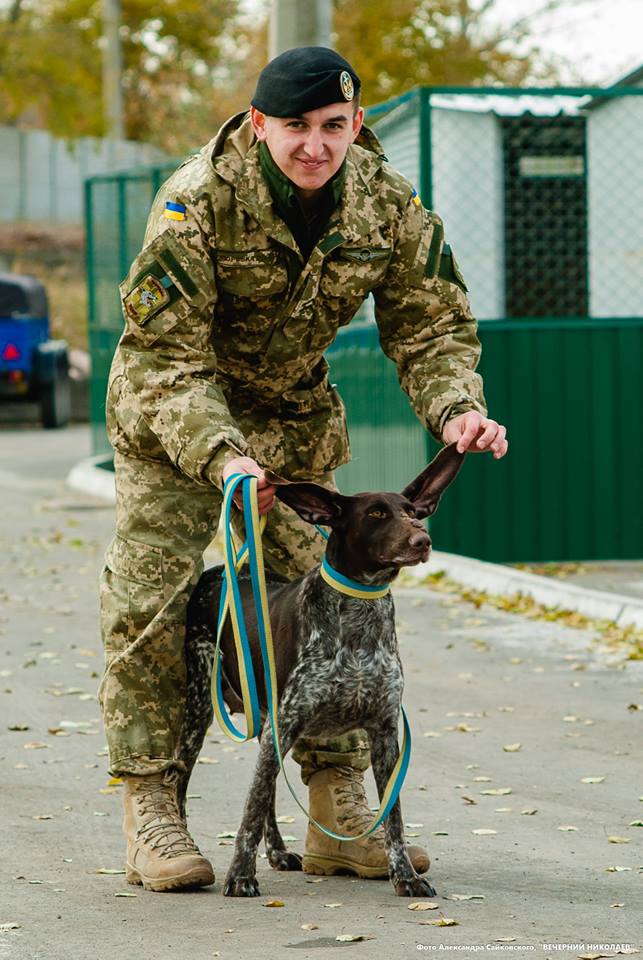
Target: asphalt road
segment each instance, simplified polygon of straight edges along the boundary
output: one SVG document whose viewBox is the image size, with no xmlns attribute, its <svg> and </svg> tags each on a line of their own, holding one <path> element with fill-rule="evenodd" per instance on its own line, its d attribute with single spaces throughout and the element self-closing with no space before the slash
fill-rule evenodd
<svg viewBox="0 0 643 960">
<path fill-rule="evenodd" d="M 124 883 L 123 864 L 119 786 L 109 784 L 96 692 L 102 661 L 97 622 L 96 580 L 112 525 L 112 508 L 66 489 L 64 479 L 73 462 L 90 452 L 86 426 L 55 432 L 10 427 L 0 430 L 0 755 L 1 759 L 0 960 L 115 960 L 243 958 L 319 957 L 322 949 L 342 949 L 350 957 L 405 958 L 418 953 L 552 958 L 615 952 L 591 945 L 642 945 L 641 897 L 643 796 L 641 770 L 642 664 L 618 664 L 595 650 L 589 633 L 470 605 L 458 598 L 424 589 L 396 591 L 400 640 L 407 680 L 405 702 L 414 733 L 413 757 L 402 800 L 408 836 L 430 849 L 436 900 L 422 903 L 435 909 L 409 910 L 409 902 L 395 897 L 388 882 L 275 873 L 259 859 L 260 898 L 247 901 L 222 898 L 221 881 L 231 856 L 231 840 L 219 835 L 236 829 L 256 752 L 255 744 L 232 746 L 213 728 L 191 785 L 190 825 L 197 840 L 216 865 L 217 886 L 197 893 L 153 894 Z M 282 828 L 301 852 L 305 835 L 304 816 L 280 784 L 278 814 L 295 818 Z M 345 944 L 335 938 L 347 934 L 373 938 Z M 433 924 L 442 917 L 457 922 L 446 927 Z"/>
</svg>

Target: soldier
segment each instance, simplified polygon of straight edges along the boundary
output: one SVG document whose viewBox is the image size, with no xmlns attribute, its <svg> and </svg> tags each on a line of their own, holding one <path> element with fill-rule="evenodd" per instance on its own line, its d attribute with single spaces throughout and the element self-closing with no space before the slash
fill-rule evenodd
<svg viewBox="0 0 643 960">
<path fill-rule="evenodd" d="M 375 135 L 363 125 L 359 79 L 349 63 L 329 48 L 305 47 L 279 55 L 261 73 L 250 110 L 229 119 L 213 140 L 169 177 L 154 201 L 141 251 L 121 287 L 125 327 L 114 357 L 108 390 L 107 426 L 115 452 L 118 521 L 101 580 L 102 621 L 106 666 L 100 694 L 113 774 L 123 778 L 128 880 L 155 891 L 213 884 L 212 865 L 201 855 L 176 807 L 177 747 L 185 695 L 184 624 L 187 600 L 203 569 L 202 555 L 218 526 L 224 478 L 237 471 L 259 476 L 260 511 L 268 516 L 263 549 L 272 568 L 291 578 L 303 574 L 323 557 L 323 538 L 276 500 L 259 464 L 287 476 L 333 485 L 333 470 L 350 459 L 343 404 L 328 378 L 323 352 L 372 291 L 382 348 L 397 365 L 400 381 L 422 423 L 442 442 L 458 441 L 459 450 L 491 451 L 497 459 L 506 453 L 505 428 L 487 418 L 477 365 L 480 348 L 462 277 L 445 241 L 440 218 L 423 208 L 413 187 L 387 163 Z M 372 820 L 362 782 L 370 761 L 366 734 L 358 730 L 338 739 L 298 742 L 293 752 L 308 786 L 311 815 L 338 833 L 358 833 Z M 329 874 L 346 868 L 363 877 L 387 876 L 382 830 L 361 841 L 333 842 L 311 825 L 306 840 L 303 870 Z M 426 872 L 430 861 L 422 848 L 409 848 L 416 871 Z"/>
</svg>

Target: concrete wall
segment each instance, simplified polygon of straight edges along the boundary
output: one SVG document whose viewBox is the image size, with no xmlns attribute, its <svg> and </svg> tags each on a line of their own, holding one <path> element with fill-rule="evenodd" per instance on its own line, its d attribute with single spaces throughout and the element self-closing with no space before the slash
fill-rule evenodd
<svg viewBox="0 0 643 960">
<path fill-rule="evenodd" d="M 643 305 L 643 96 L 630 96 L 598 103 L 589 111 L 588 128 L 588 216 L 590 315 L 598 317 L 642 316 Z"/>
<path fill-rule="evenodd" d="M 0 222 L 30 221 L 81 224 L 83 220 L 83 180 L 88 176 L 154 163 L 164 159 L 165 155 L 153 146 L 137 142 L 105 140 L 90 138 L 67 140 L 55 138 L 45 131 L 0 127 Z"/>
<path fill-rule="evenodd" d="M 431 111 L 433 206 L 444 222 L 446 240 L 451 244 L 466 281 L 473 311 L 478 319 L 496 319 L 504 316 L 504 244 L 502 140 L 499 124 L 492 113 L 471 113 L 434 106 Z"/>
</svg>

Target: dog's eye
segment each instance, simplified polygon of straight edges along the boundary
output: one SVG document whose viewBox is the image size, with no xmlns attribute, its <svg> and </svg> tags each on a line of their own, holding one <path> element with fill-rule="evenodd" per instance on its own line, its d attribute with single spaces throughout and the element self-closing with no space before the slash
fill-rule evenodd
<svg viewBox="0 0 643 960">
<path fill-rule="evenodd" d="M 368 516 L 372 518 L 379 519 L 383 519 L 386 517 L 386 513 L 382 510 L 377 509 L 369 511 Z"/>
</svg>

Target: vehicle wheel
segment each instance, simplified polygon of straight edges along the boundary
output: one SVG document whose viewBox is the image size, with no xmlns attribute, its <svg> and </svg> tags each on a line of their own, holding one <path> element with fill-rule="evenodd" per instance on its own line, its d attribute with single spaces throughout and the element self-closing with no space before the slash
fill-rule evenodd
<svg viewBox="0 0 643 960">
<path fill-rule="evenodd" d="M 70 420 L 71 410 L 71 396 L 69 376 L 67 371 L 59 371 L 51 382 L 42 384 L 40 388 L 41 414 L 42 421 L 44 428 L 58 428 L 66 426 Z"/>
</svg>

